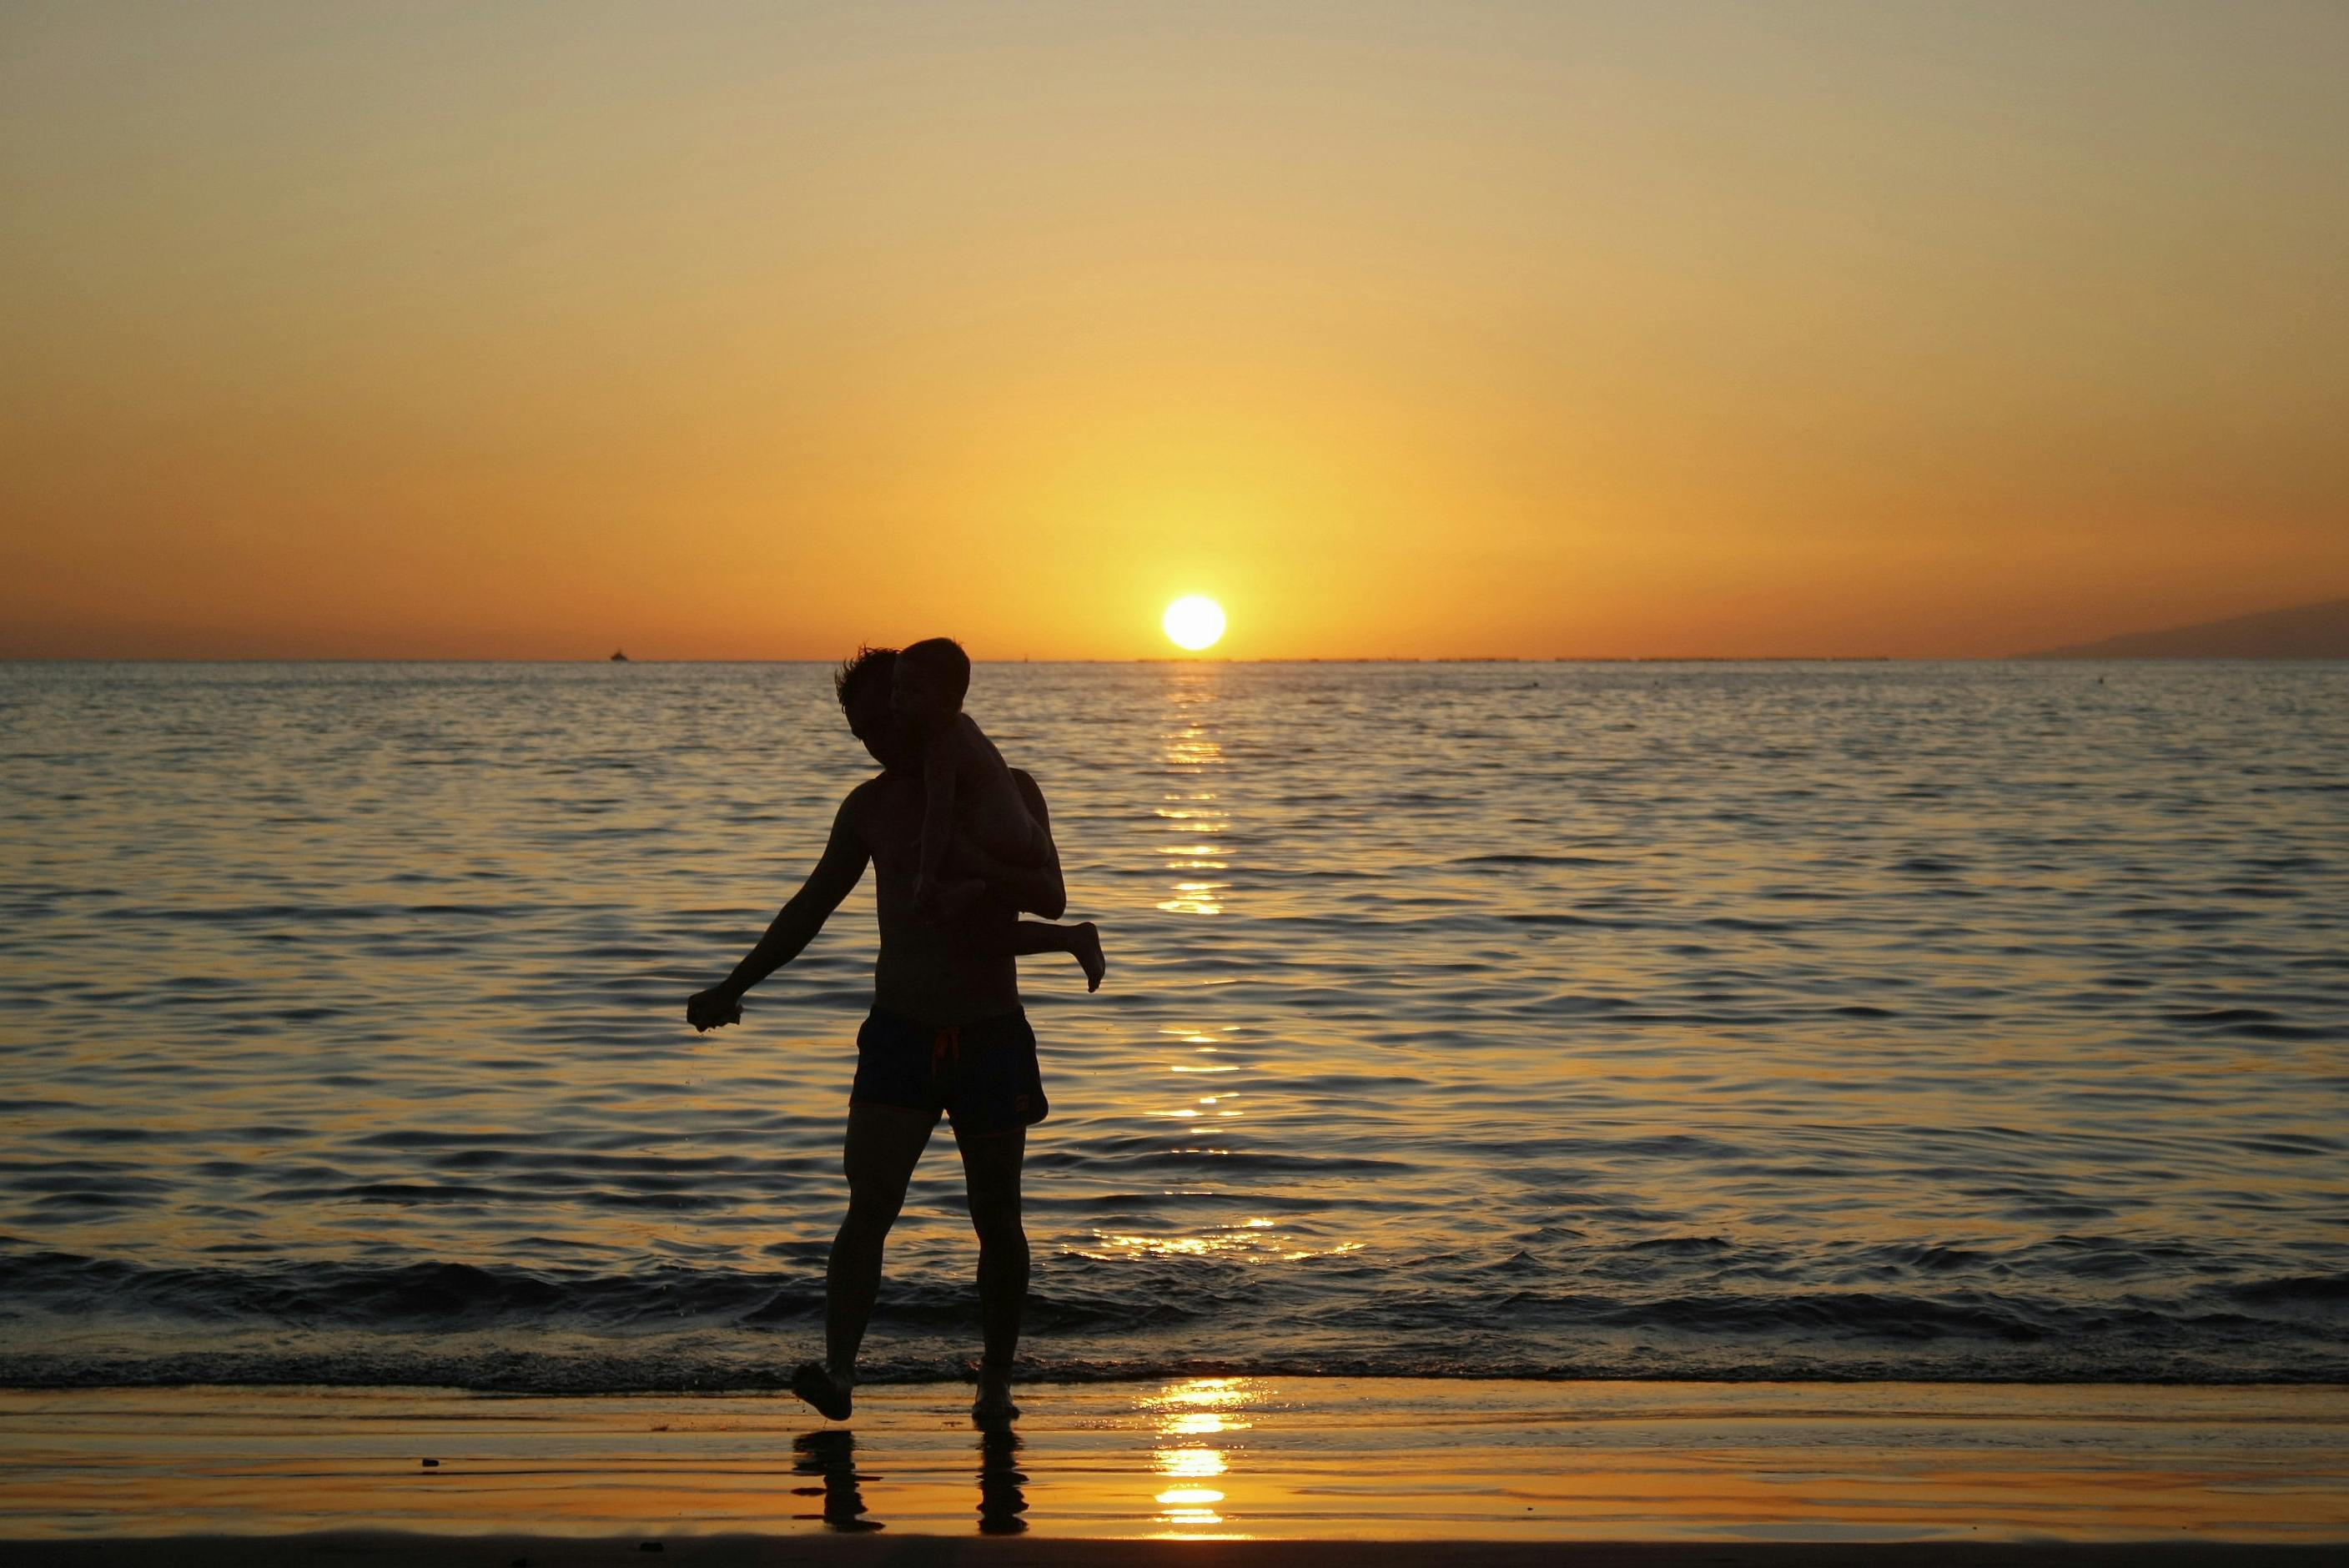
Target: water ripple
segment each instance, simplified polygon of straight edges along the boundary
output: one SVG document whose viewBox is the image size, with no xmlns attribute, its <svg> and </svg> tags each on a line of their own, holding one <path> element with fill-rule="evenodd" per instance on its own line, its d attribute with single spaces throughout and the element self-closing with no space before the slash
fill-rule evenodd
<svg viewBox="0 0 2349 1568">
<path fill-rule="evenodd" d="M 2338 665 L 1237 665 L 980 666 L 972 709 L 1050 797 L 1077 917 L 1102 922 L 1113 968 L 1097 997 L 1058 959 L 1023 972 L 1056 1110 L 1030 1141 L 1034 1359 L 1065 1377 L 1315 1370 L 1544 1376 L 2349 1379 L 2349 820 L 2340 810 L 2349 670 Z M 0 675 L 0 1379 L 401 1380 L 520 1387 L 767 1386 L 818 1321 L 852 1046 L 873 958 L 869 889 L 722 1034 L 685 1032 L 681 998 L 724 970 L 814 861 L 839 797 L 867 772 L 816 666 L 11 665 Z M 944 1137 L 916 1178 L 872 1343 L 877 1376 L 931 1376 L 971 1353 L 968 1220 Z"/>
</svg>

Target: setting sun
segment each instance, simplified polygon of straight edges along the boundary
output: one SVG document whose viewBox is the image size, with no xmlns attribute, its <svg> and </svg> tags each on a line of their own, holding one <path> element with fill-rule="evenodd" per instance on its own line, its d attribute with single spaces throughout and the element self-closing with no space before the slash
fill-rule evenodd
<svg viewBox="0 0 2349 1568">
<path fill-rule="evenodd" d="M 1162 624 L 1166 635 L 1180 647 L 1192 652 L 1203 651 L 1216 644 L 1226 631 L 1226 620 L 1224 611 L 1214 600 L 1192 594 L 1172 603 L 1165 611 Z"/>
</svg>

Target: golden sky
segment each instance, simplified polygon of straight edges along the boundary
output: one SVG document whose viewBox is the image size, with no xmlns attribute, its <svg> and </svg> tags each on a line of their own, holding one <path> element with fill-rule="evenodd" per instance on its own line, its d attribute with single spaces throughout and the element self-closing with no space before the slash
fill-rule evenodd
<svg viewBox="0 0 2349 1568">
<path fill-rule="evenodd" d="M 0 36 L 0 655 L 827 657 L 859 643 L 956 634 L 981 658 L 1158 655 L 1164 603 L 1200 592 L 1229 610 L 1232 656 L 1991 655 L 2349 593 L 2348 5 L 8 5 Z"/>
</svg>

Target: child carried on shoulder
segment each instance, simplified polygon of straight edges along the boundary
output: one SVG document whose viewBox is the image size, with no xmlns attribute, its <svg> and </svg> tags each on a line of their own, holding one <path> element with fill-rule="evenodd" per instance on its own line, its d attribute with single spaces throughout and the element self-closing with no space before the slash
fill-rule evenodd
<svg viewBox="0 0 2349 1568">
<path fill-rule="evenodd" d="M 1096 925 L 1089 922 L 1067 925 L 1028 920 L 992 922 L 976 917 L 988 903 L 986 883 L 969 872 L 958 851 L 964 844 L 996 861 L 1026 869 L 1042 865 L 1051 853 L 1049 831 L 1031 815 L 1000 752 L 963 707 L 970 676 L 970 660 L 960 645 L 949 638 L 930 638 L 904 648 L 895 662 L 892 697 L 895 712 L 921 737 L 926 794 L 921 848 L 914 894 L 916 910 L 969 925 L 971 940 L 983 951 L 1017 955 L 1064 951 L 1078 959 L 1091 991 L 1098 989 L 1106 969 Z"/>
</svg>

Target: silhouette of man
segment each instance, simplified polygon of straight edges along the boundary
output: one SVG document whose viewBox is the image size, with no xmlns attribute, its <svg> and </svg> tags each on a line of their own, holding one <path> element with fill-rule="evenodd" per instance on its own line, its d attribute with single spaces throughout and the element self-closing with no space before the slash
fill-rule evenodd
<svg viewBox="0 0 2349 1568">
<path fill-rule="evenodd" d="M 839 670 L 834 687 L 851 729 L 883 768 L 843 801 L 818 865 L 728 978 L 688 1000 L 687 1019 L 699 1031 L 740 1019 L 741 995 L 801 952 L 872 863 L 880 938 L 872 1014 L 862 1026 L 843 1150 L 850 1202 L 827 1264 L 826 1359 L 796 1368 L 792 1390 L 833 1420 L 850 1417 L 857 1354 L 877 1295 L 885 1239 L 900 1210 L 910 1176 L 942 1112 L 950 1118 L 966 1175 L 968 1211 L 980 1244 L 978 1274 L 984 1349 L 973 1418 L 983 1424 L 1017 1416 L 1009 1387 L 1030 1268 L 1019 1191 L 1026 1128 L 1048 1114 L 1031 1034 L 1020 1007 L 1013 955 L 973 944 L 915 911 L 914 884 L 920 864 L 925 799 L 918 739 L 892 712 L 895 649 L 863 649 Z M 997 899 L 1049 921 L 1063 914 L 1065 892 L 1043 797 L 1028 773 L 1013 769 L 1014 782 L 1047 840 L 1040 864 L 1019 868 L 974 855 L 973 869 Z"/>
</svg>

